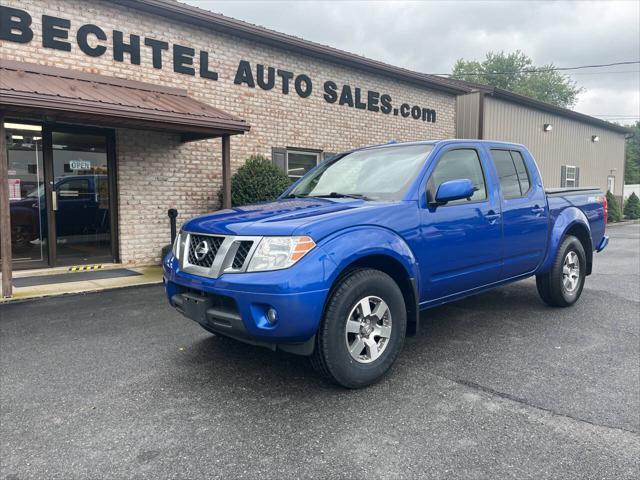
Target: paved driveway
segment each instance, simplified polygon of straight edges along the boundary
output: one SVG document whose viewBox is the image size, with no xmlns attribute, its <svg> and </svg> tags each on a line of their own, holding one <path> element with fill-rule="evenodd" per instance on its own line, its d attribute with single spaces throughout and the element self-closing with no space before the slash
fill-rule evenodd
<svg viewBox="0 0 640 480">
<path fill-rule="evenodd" d="M 379 384 L 361 391 L 345 391 L 319 380 L 305 359 L 248 346 L 210 335 L 169 309 L 158 286 L 0 306 L 1 368 L 0 478 L 29 478 L 354 478 L 632 478 L 640 473 L 639 271 L 640 226 L 610 227 L 612 241 L 608 251 L 597 256 L 594 275 L 589 278 L 581 301 L 574 308 L 559 310 L 546 307 L 539 301 L 533 281 L 526 281 L 427 312 L 419 337 L 409 339 L 392 374 Z"/>
</svg>

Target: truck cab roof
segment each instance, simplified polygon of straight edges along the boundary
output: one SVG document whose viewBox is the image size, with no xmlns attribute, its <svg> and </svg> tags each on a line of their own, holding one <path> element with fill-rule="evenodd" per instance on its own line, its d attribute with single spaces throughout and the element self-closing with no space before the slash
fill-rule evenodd
<svg viewBox="0 0 640 480">
<path fill-rule="evenodd" d="M 525 148 L 524 145 L 516 143 L 492 140 L 466 139 L 434 139 L 430 140 L 424 140 L 401 142 L 391 141 L 387 143 L 362 147 L 350 151 L 352 151 L 389 147 L 408 145 L 422 145 L 420 144 L 429 145 L 440 146 L 456 144 L 469 144 L 469 143 L 490 145 L 492 146 L 499 145 L 509 147 Z"/>
</svg>

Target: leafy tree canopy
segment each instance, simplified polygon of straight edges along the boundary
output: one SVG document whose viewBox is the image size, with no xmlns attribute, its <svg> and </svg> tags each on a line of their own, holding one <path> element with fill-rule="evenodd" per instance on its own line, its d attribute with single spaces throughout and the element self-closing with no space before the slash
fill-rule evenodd
<svg viewBox="0 0 640 480">
<path fill-rule="evenodd" d="M 555 71 L 548 71 L 554 67 L 553 63 L 534 67 L 532 59 L 519 50 L 511 53 L 499 52 L 488 52 L 484 61 L 459 59 L 454 66 L 452 78 L 471 82 L 491 85 L 555 105 L 567 108 L 574 106 L 577 100 L 577 95 L 584 90 L 567 76 Z M 530 73 L 525 73 L 532 70 L 536 72 Z"/>
</svg>

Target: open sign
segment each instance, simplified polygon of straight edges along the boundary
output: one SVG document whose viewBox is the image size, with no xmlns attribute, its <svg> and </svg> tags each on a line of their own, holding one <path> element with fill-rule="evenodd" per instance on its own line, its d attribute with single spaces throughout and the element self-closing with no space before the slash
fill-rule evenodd
<svg viewBox="0 0 640 480">
<path fill-rule="evenodd" d="M 70 160 L 69 165 L 71 170 L 90 170 L 91 168 L 91 162 L 88 160 Z"/>
</svg>

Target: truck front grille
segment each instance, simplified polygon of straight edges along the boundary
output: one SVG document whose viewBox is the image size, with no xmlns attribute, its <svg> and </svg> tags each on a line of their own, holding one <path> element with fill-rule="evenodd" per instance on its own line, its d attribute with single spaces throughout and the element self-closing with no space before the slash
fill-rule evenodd
<svg viewBox="0 0 640 480">
<path fill-rule="evenodd" d="M 180 251 L 177 256 L 180 262 L 180 268 L 188 273 L 211 278 L 217 278 L 224 273 L 241 273 L 246 271 L 252 255 L 262 237 L 258 236 L 240 236 L 232 235 L 192 233 L 184 230 L 180 235 L 177 244 Z"/>
<path fill-rule="evenodd" d="M 188 262 L 192 265 L 207 268 L 211 268 L 217 253 L 224 240 L 224 237 L 210 236 L 191 234 L 188 249 Z"/>
<path fill-rule="evenodd" d="M 233 260 L 232 267 L 234 269 L 240 269 L 242 268 L 253 245 L 254 241 L 240 241 L 239 245 Z"/>
</svg>

